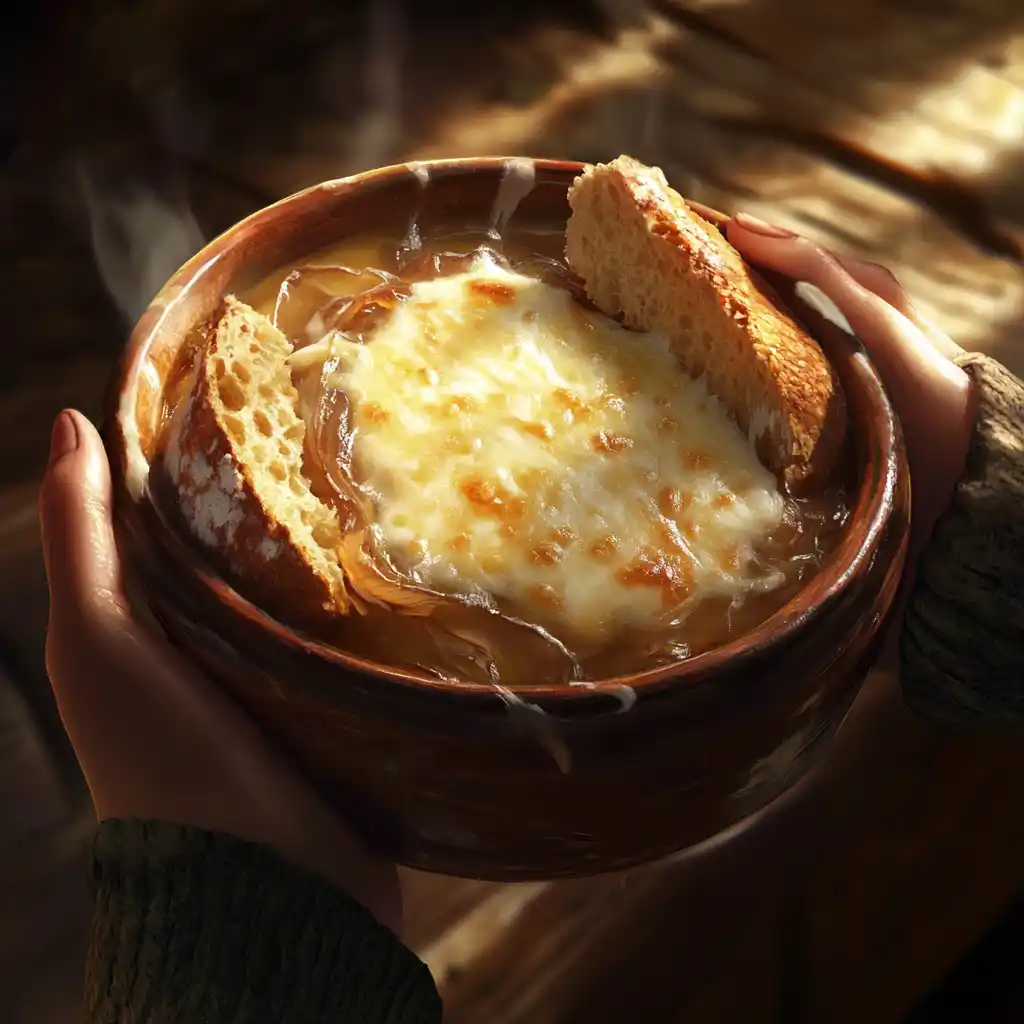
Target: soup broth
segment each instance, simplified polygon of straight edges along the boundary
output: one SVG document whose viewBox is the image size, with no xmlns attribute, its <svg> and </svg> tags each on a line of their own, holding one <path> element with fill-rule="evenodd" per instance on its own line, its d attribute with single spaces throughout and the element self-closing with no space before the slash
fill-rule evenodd
<svg viewBox="0 0 1024 1024">
<path fill-rule="evenodd" d="M 848 513 L 842 470 L 818 494 L 796 498 L 781 491 L 715 398 L 673 366 L 666 340 L 632 333 L 599 314 L 564 261 L 564 234 L 520 228 L 420 238 L 414 230 L 399 244 L 380 238 L 354 238 L 281 268 L 240 297 L 273 321 L 295 346 L 292 369 L 307 430 L 304 470 L 317 497 L 334 509 L 351 545 L 346 568 L 355 569 L 354 610 L 324 631 L 321 639 L 358 656 L 439 676 L 509 686 L 607 679 L 692 657 L 748 632 L 786 603 L 818 569 L 842 532 Z M 168 389 L 170 407 L 182 398 Z"/>
</svg>

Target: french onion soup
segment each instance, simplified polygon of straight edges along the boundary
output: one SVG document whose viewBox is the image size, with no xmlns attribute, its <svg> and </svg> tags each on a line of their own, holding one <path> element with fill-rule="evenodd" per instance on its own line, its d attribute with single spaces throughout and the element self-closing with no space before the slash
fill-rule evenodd
<svg viewBox="0 0 1024 1024">
<path fill-rule="evenodd" d="M 439 676 L 508 686 L 607 679 L 693 656 L 747 632 L 783 605 L 820 566 L 844 527 L 847 509 L 841 453 L 845 414 L 839 383 L 817 345 L 764 295 L 734 250 L 651 170 L 624 158 L 581 175 L 569 195 L 573 213 L 565 232 L 540 232 L 512 221 L 501 230 L 349 240 L 277 271 L 245 295 L 226 298 L 219 318 L 198 331 L 167 400 L 160 496 L 241 592 L 283 620 L 353 654 Z"/>
</svg>

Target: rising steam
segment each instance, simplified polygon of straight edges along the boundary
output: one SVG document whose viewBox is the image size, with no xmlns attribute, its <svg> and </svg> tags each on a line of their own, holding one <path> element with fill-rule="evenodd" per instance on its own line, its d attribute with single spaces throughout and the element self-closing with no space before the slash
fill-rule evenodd
<svg viewBox="0 0 1024 1024">
<path fill-rule="evenodd" d="M 185 199 L 169 191 L 161 193 L 152 188 L 132 183 L 106 181 L 84 160 L 76 168 L 76 177 L 86 205 L 93 250 L 98 270 L 104 285 L 127 322 L 134 324 L 169 277 L 205 244 L 205 239 Z"/>
</svg>

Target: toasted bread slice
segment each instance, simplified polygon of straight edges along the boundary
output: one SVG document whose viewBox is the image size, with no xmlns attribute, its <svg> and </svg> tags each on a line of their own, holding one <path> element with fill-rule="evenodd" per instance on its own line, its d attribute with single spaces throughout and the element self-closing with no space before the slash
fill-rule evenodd
<svg viewBox="0 0 1024 1024">
<path fill-rule="evenodd" d="M 624 156 L 608 164 L 592 166 L 577 178 L 568 195 L 572 212 L 566 231 L 566 254 L 571 267 L 583 280 L 590 298 L 608 315 L 619 316 L 633 329 L 662 332 L 672 340 L 681 365 L 690 375 L 704 376 L 711 391 L 724 402 L 756 445 L 762 461 L 796 492 L 826 480 L 842 446 L 846 428 L 846 402 L 837 376 L 817 343 L 771 299 L 766 286 L 716 228 L 693 212 L 680 195 L 669 187 L 662 172 Z"/>
<path fill-rule="evenodd" d="M 298 396 L 286 361 L 293 348 L 285 336 L 265 317 L 233 297 L 228 297 L 199 361 L 195 383 L 171 425 L 165 464 L 178 493 L 188 528 L 244 585 L 246 594 L 269 613 L 295 624 L 316 624 L 344 612 L 349 606 L 338 552 L 342 540 L 335 513 L 314 496 L 301 469 L 306 428 L 297 411 Z"/>
</svg>

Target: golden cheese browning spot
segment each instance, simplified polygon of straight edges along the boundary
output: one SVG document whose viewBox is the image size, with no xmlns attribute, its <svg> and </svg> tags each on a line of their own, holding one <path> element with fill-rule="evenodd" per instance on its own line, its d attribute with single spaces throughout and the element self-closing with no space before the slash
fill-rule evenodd
<svg viewBox="0 0 1024 1024">
<path fill-rule="evenodd" d="M 525 511 L 525 503 L 522 498 L 513 495 L 499 483 L 476 476 L 472 476 L 461 483 L 460 490 L 463 496 L 479 515 L 510 521 L 521 519 Z"/>
<path fill-rule="evenodd" d="M 569 423 L 581 421 L 591 417 L 593 410 L 589 403 L 568 389 L 558 388 L 553 392 L 553 396 L 560 407 L 564 410 L 566 418 Z"/>
<path fill-rule="evenodd" d="M 519 420 L 517 425 L 522 432 L 530 435 L 542 440 L 547 441 L 552 439 L 554 435 L 554 428 L 548 421 L 529 421 Z"/>
<path fill-rule="evenodd" d="M 691 565 L 680 556 L 665 553 L 653 548 L 642 548 L 637 554 L 633 561 L 616 572 L 616 579 L 625 586 L 659 588 L 663 606 L 667 608 L 678 605 L 687 597 L 692 587 L 693 578 Z"/>
<path fill-rule="evenodd" d="M 530 553 L 530 559 L 533 564 L 544 566 L 552 566 L 557 564 L 563 559 L 563 549 L 556 543 L 545 542 L 537 545 Z"/>
<path fill-rule="evenodd" d="M 388 412 L 378 402 L 366 402 L 360 408 L 360 414 L 366 422 L 376 424 L 383 424 L 387 422 L 389 418 Z"/>
<path fill-rule="evenodd" d="M 711 504 L 714 509 L 724 509 L 730 507 L 735 504 L 735 498 L 731 493 L 725 492 L 721 492 L 715 496 Z"/>
<path fill-rule="evenodd" d="M 618 550 L 618 539 L 613 535 L 608 535 L 592 543 L 589 548 L 589 554 L 599 561 L 608 561 L 615 555 Z"/>
<path fill-rule="evenodd" d="M 678 426 L 678 421 L 672 417 L 667 416 L 660 419 L 656 425 L 657 432 L 662 435 L 668 434 L 674 431 Z"/>
<path fill-rule="evenodd" d="M 516 296 L 515 289 L 500 282 L 485 280 L 472 280 L 469 285 L 469 289 L 472 294 L 487 300 L 495 305 L 503 306 L 511 304 Z"/>
<path fill-rule="evenodd" d="M 591 437 L 591 445 L 594 451 L 604 453 L 613 454 L 620 453 L 627 450 L 633 446 L 633 439 L 605 430 L 601 430 Z"/>
<path fill-rule="evenodd" d="M 576 539 L 576 534 L 570 528 L 562 526 L 556 529 L 553 533 L 554 540 L 560 547 L 565 548 L 569 547 Z"/>
</svg>

